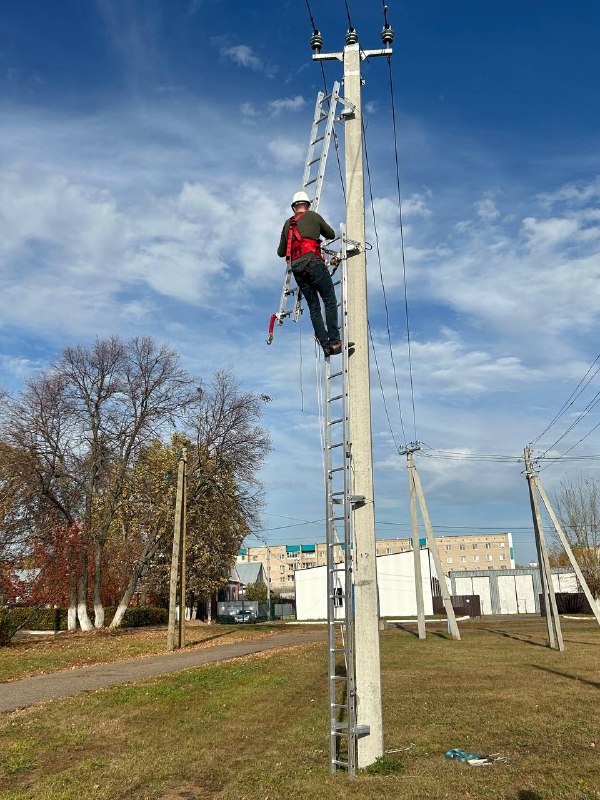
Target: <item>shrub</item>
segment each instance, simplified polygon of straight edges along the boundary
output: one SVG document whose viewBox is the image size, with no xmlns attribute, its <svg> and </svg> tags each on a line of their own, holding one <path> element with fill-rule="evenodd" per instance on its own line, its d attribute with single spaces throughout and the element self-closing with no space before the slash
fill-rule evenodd
<svg viewBox="0 0 600 800">
<path fill-rule="evenodd" d="M 162 608 L 151 606 L 146 607 L 136 607 L 128 608 L 124 616 L 121 627 L 125 627 L 134 628 L 148 626 L 168 624 L 168 610 Z"/>
</svg>

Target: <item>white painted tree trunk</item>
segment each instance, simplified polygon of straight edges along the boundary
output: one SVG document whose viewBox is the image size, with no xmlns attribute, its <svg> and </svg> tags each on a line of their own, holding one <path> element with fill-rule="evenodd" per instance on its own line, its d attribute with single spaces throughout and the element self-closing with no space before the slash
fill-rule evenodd
<svg viewBox="0 0 600 800">
<path fill-rule="evenodd" d="M 69 605 L 67 619 L 67 626 L 69 631 L 74 631 L 77 627 L 77 608 L 76 604 L 71 604 L 73 605 Z"/>
<path fill-rule="evenodd" d="M 74 631 L 77 627 L 77 588 L 75 575 L 73 572 L 71 579 L 70 595 L 67 619 L 67 626 L 69 631 Z"/>
<path fill-rule="evenodd" d="M 105 620 L 105 612 L 102 604 L 94 603 L 94 625 L 96 629 L 104 628 Z"/>
<path fill-rule="evenodd" d="M 83 631 L 91 631 L 95 629 L 92 623 L 88 614 L 87 607 L 85 602 L 78 602 L 77 607 L 77 614 L 80 626 Z"/>
</svg>

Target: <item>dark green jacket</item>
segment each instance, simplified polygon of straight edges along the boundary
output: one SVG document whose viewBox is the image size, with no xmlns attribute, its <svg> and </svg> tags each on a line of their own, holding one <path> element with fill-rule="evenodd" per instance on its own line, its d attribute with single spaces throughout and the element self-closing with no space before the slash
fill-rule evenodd
<svg viewBox="0 0 600 800">
<path fill-rule="evenodd" d="M 309 210 L 299 216 L 297 227 L 300 237 L 309 238 L 319 241 L 322 235 L 327 240 L 335 239 L 335 232 L 317 212 Z M 285 257 L 287 254 L 290 220 L 288 219 L 284 224 L 277 253 L 279 257 Z M 296 268 L 302 265 L 314 257 L 314 254 L 308 253 L 295 260 L 292 264 L 292 268 Z"/>
</svg>

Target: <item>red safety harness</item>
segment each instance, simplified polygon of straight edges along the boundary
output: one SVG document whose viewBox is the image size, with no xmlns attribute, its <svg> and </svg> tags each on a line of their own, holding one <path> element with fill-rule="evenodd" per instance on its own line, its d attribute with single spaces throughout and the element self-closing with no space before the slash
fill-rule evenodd
<svg viewBox="0 0 600 800">
<path fill-rule="evenodd" d="M 289 220 L 289 225 L 287 249 L 286 260 L 289 265 L 303 255 L 310 253 L 315 254 L 318 258 L 322 259 L 320 241 L 310 238 L 301 236 L 298 230 L 297 223 L 302 214 L 307 212 L 303 212 L 293 216 Z"/>
</svg>

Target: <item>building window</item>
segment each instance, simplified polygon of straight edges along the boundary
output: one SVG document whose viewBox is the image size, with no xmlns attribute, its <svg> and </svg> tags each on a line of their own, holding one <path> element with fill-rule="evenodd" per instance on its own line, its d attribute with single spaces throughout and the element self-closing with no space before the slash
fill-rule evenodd
<svg viewBox="0 0 600 800">
<path fill-rule="evenodd" d="M 454 557 L 451 556 L 447 557 L 447 563 L 453 563 L 453 558 Z"/>
<path fill-rule="evenodd" d="M 279 569 L 279 570 L 281 574 L 285 573 L 285 566 L 283 565 L 281 565 Z"/>
<path fill-rule="evenodd" d="M 500 547 L 498 548 L 504 549 L 506 545 L 505 546 L 505 542 L 499 542 L 498 546 Z"/>
<path fill-rule="evenodd" d="M 257 561 L 257 556 L 252 556 L 252 561 L 255 562 Z"/>
<path fill-rule="evenodd" d="M 487 561 L 491 561 L 493 560 L 493 556 L 491 555 L 487 555 L 486 558 Z"/>
<path fill-rule="evenodd" d="M 451 551 L 453 545 L 447 544 L 445 546 L 446 553 L 447 552 Z"/>
<path fill-rule="evenodd" d="M 283 560 L 284 556 L 283 554 L 279 554 L 278 558 L 281 560 Z"/>
<path fill-rule="evenodd" d="M 459 550 L 461 551 L 465 551 L 466 547 L 465 544 L 460 544 L 459 546 Z"/>
<path fill-rule="evenodd" d="M 500 561 L 502 561 L 506 560 L 506 556 L 503 554 L 502 553 L 499 557 Z"/>
<path fill-rule="evenodd" d="M 485 545 L 485 549 L 490 550 L 492 547 L 491 543 L 486 543 Z"/>
<path fill-rule="evenodd" d="M 386 547 L 386 554 L 392 554 L 392 549 L 388 547 L 387 549 Z"/>
<path fill-rule="evenodd" d="M 464 563 L 465 561 L 466 563 L 466 556 L 461 556 L 460 559 L 460 561 Z"/>
<path fill-rule="evenodd" d="M 478 549 L 478 545 L 479 544 L 475 543 L 473 544 L 472 545 L 472 549 L 474 550 Z"/>
<path fill-rule="evenodd" d="M 478 562 L 480 560 L 478 555 L 474 556 L 473 555 L 473 560 L 474 562 Z"/>
</svg>

